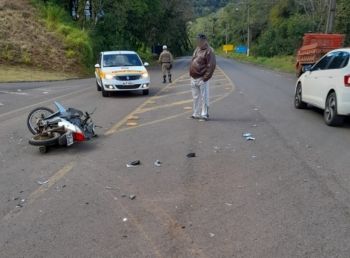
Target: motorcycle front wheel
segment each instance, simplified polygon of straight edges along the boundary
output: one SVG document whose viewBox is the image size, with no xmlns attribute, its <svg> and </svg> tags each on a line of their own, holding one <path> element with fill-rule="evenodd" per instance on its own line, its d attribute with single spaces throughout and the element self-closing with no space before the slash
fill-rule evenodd
<svg viewBox="0 0 350 258">
<path fill-rule="evenodd" d="M 54 112 L 54 111 L 46 107 L 38 107 L 30 112 L 27 119 L 27 126 L 30 132 L 35 135 L 36 133 L 37 135 L 38 131 L 37 124 L 40 119 L 44 119 L 53 114 Z"/>
<path fill-rule="evenodd" d="M 49 146 L 53 146 L 58 144 L 58 140 L 60 136 L 60 134 L 55 132 L 48 134 L 40 134 L 36 135 L 31 138 L 30 137 L 29 144 L 30 144 L 34 146 L 44 146 L 48 147 Z"/>
</svg>

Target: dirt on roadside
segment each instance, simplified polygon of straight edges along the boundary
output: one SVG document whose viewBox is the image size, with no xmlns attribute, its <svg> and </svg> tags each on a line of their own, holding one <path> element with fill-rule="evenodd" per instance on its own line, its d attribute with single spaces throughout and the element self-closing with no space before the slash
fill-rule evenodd
<svg viewBox="0 0 350 258">
<path fill-rule="evenodd" d="M 12 66 L 21 66 L 32 67 L 36 69 L 81 74 L 82 70 L 77 59 L 71 58 L 67 58 L 65 49 L 62 41 L 53 33 L 47 30 L 44 24 L 40 22 L 38 11 L 32 6 L 29 0 L 0 0 L 0 64 Z"/>
</svg>

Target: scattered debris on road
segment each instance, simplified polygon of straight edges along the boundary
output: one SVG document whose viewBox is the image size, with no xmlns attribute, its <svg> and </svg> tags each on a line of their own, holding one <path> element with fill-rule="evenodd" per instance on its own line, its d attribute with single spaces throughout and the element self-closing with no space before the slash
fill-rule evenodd
<svg viewBox="0 0 350 258">
<path fill-rule="evenodd" d="M 196 157 L 196 153 L 189 153 L 188 155 L 187 153 L 187 158 L 195 158 Z"/>
<path fill-rule="evenodd" d="M 255 141 L 256 140 L 251 133 L 243 133 L 243 137 L 247 140 L 245 141 Z"/>
<path fill-rule="evenodd" d="M 253 137 L 247 137 L 246 140 L 249 141 L 254 141 L 257 140 Z"/>
<path fill-rule="evenodd" d="M 128 220 L 128 218 L 123 218 L 123 222 L 127 222 Z"/>
<path fill-rule="evenodd" d="M 155 166 L 157 167 L 161 167 L 162 163 L 160 160 L 156 160 L 154 163 Z"/>
<path fill-rule="evenodd" d="M 220 152 L 221 148 L 217 146 L 214 146 L 214 152 L 216 153 Z"/>
<path fill-rule="evenodd" d="M 131 200 L 135 200 L 136 199 L 136 195 L 130 195 L 129 198 Z"/>
<path fill-rule="evenodd" d="M 39 180 L 38 179 L 37 184 L 42 185 L 44 185 L 48 183 L 50 181 L 48 180 Z"/>
<path fill-rule="evenodd" d="M 137 166 L 141 165 L 141 161 L 139 160 L 135 160 L 137 161 L 128 162 L 130 163 L 126 164 L 126 167 L 129 168 L 133 168 Z"/>
<path fill-rule="evenodd" d="M 118 187 L 106 186 L 105 189 L 108 190 L 120 190 L 120 188 Z"/>
<path fill-rule="evenodd" d="M 215 234 L 211 233 L 209 233 L 209 234 L 211 238 L 215 237 Z"/>
</svg>

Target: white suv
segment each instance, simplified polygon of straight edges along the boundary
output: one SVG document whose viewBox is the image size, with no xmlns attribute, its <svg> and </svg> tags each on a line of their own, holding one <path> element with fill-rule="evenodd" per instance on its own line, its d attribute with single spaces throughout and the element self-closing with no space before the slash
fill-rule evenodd
<svg viewBox="0 0 350 258">
<path fill-rule="evenodd" d="M 102 92 L 103 97 L 108 97 L 111 92 L 122 91 L 142 91 L 144 95 L 149 95 L 149 88 L 150 80 L 149 75 L 145 67 L 149 65 L 148 63 L 142 63 L 141 59 L 136 52 L 130 51 L 110 51 L 108 52 L 101 52 L 98 63 L 95 66 L 95 71 L 97 90 Z"/>
<path fill-rule="evenodd" d="M 349 60 L 350 56 L 350 49 L 338 49 L 330 52 L 317 62 L 315 65 L 305 68 L 304 73 L 297 82 L 296 86 L 294 103 L 296 108 L 299 109 L 306 108 L 308 103 L 324 110 L 324 119 L 327 125 L 334 126 L 343 124 L 344 116 L 350 115 L 350 64 Z"/>
</svg>

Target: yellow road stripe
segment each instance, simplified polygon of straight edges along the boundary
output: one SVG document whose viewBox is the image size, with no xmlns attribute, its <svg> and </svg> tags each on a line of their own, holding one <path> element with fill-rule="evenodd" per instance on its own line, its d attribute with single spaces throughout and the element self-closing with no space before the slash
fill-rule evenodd
<svg viewBox="0 0 350 258">
<path fill-rule="evenodd" d="M 48 179 L 48 183 L 39 187 L 33 192 L 29 195 L 28 199 L 26 204 L 24 204 L 25 206 L 31 204 L 36 200 L 44 193 L 48 190 L 54 185 L 68 173 L 72 170 L 74 166 L 74 162 L 69 163 L 59 170 Z M 2 219 L 3 220 L 8 220 L 14 216 L 18 215 L 21 211 L 17 212 L 18 208 L 15 208 L 5 215 Z"/>
<path fill-rule="evenodd" d="M 162 89 L 154 96 L 150 98 L 138 107 L 117 123 L 110 128 L 104 135 L 107 136 L 111 135 L 115 133 L 127 122 L 128 118 L 128 117 L 133 116 L 140 110 L 153 101 L 154 97 L 158 96 L 165 90 L 171 86 L 172 86 L 172 84 L 168 84 L 167 86 Z M 183 78 L 188 74 L 185 74 L 181 76 L 176 80 L 172 83 L 176 83 L 179 79 Z"/>
<path fill-rule="evenodd" d="M 69 172 L 73 169 L 75 163 L 74 162 L 70 162 L 48 179 L 48 183 L 45 185 L 40 186 L 39 188 L 29 195 L 29 204 L 31 204 L 39 197 L 45 192 L 49 189 L 61 179 Z"/>
<path fill-rule="evenodd" d="M 184 90 L 186 91 L 181 91 L 174 93 L 173 93 L 162 95 L 155 97 L 156 101 L 158 99 L 160 99 L 173 96 L 177 96 L 185 94 L 190 93 L 193 91 L 191 90 Z M 231 86 L 231 84 L 224 84 L 220 85 L 215 85 L 210 87 L 210 89 L 222 88 L 229 86 Z M 226 89 L 228 88 L 224 88 Z"/>
</svg>

